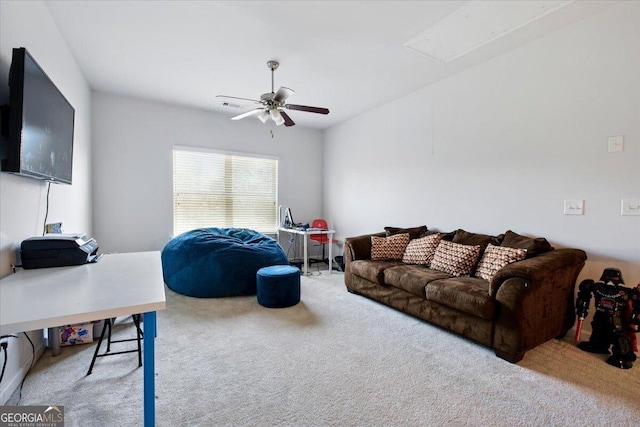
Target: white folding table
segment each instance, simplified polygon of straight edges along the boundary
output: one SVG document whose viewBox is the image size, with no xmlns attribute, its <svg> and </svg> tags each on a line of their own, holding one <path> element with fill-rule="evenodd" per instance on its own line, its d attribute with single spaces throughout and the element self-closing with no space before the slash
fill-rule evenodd
<svg viewBox="0 0 640 427">
<path fill-rule="evenodd" d="M 155 359 L 156 311 L 165 309 L 166 304 L 163 278 L 159 252 L 139 252 L 135 253 L 105 254 L 97 263 L 76 266 L 22 270 L 0 280 L 0 335 L 12 334 L 39 329 L 52 328 L 70 324 L 82 323 L 114 317 L 142 313 L 145 331 L 143 348 L 144 352 L 143 368 L 144 380 L 143 402 L 144 406 L 144 426 L 155 426 Z"/>
<path fill-rule="evenodd" d="M 332 250 L 331 237 L 335 234 L 335 230 L 307 230 L 303 229 L 291 228 L 280 227 L 277 231 L 278 243 L 279 241 L 279 236 L 281 231 L 284 232 L 297 235 L 302 235 L 304 243 L 303 244 L 303 274 L 307 275 L 308 269 L 308 236 L 318 234 L 326 234 L 331 242 L 328 243 L 329 249 L 329 275 L 332 271 L 332 265 L 333 261 L 332 256 Z"/>
</svg>

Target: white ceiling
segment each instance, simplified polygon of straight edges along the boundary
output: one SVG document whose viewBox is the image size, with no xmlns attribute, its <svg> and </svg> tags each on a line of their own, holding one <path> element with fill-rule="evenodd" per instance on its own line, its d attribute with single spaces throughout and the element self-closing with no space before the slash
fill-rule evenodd
<svg viewBox="0 0 640 427">
<path fill-rule="evenodd" d="M 586 17 L 617 1 L 574 1 L 558 10 L 445 64 L 406 47 L 406 43 L 468 2 L 464 1 L 83 1 L 46 1 L 45 3 L 91 87 L 97 90 L 161 101 L 213 111 L 232 117 L 243 111 L 220 105 L 219 94 L 255 99 L 271 89 L 271 75 L 266 63 L 273 58 L 281 63 L 275 74 L 275 88 L 286 86 L 297 91 L 287 102 L 331 109 L 329 116 L 297 111 L 288 112 L 297 125 L 324 129 L 414 91 Z"/>
</svg>

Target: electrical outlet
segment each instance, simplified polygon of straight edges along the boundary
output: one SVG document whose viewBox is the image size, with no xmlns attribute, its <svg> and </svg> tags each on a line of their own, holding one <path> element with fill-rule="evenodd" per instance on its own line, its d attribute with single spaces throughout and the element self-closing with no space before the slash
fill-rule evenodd
<svg viewBox="0 0 640 427">
<path fill-rule="evenodd" d="M 584 200 L 580 199 L 574 199 L 570 200 L 564 200 L 564 215 L 584 215 Z"/>
<path fill-rule="evenodd" d="M 4 344 L 9 342 L 12 338 L 18 338 L 19 334 L 6 334 L 8 335 L 4 335 L 0 336 L 0 344 Z"/>
</svg>

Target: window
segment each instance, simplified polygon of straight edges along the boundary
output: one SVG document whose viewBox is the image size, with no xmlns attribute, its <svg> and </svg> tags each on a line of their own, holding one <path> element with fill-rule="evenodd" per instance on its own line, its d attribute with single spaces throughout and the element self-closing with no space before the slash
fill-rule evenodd
<svg viewBox="0 0 640 427">
<path fill-rule="evenodd" d="M 228 227 L 249 228 L 264 233 L 274 233 L 277 227 L 277 197 L 278 159 L 179 147 L 173 149 L 173 194 L 174 236 L 196 228 L 209 227 Z"/>
</svg>

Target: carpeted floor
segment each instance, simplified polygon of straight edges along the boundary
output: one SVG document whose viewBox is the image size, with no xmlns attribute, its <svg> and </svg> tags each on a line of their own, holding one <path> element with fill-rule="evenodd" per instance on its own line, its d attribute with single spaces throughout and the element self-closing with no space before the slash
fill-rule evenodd
<svg viewBox="0 0 640 427">
<path fill-rule="evenodd" d="M 167 310 L 158 313 L 158 337 L 156 343 L 156 419 L 159 426 L 563 426 L 637 426 L 640 419 L 640 362 L 631 370 L 619 370 L 604 363 L 605 357 L 582 352 L 569 340 L 553 340 L 527 353 L 522 361 L 514 365 L 497 358 L 493 351 L 365 298 L 347 293 L 341 273 L 302 277 L 302 302 L 292 308 L 268 309 L 258 305 L 254 296 L 217 299 L 194 299 L 167 291 Z M 64 405 L 66 426 L 142 426 L 142 369 L 138 369 L 135 353 L 99 359 L 91 376 L 85 376 L 95 344 L 63 349 L 61 357 L 52 358 L 47 350 L 25 380 L 20 405 Z M 134 333 L 128 319 L 121 318 L 117 329 L 120 337 Z M 17 392 L 7 404 L 16 403 Z"/>
</svg>

